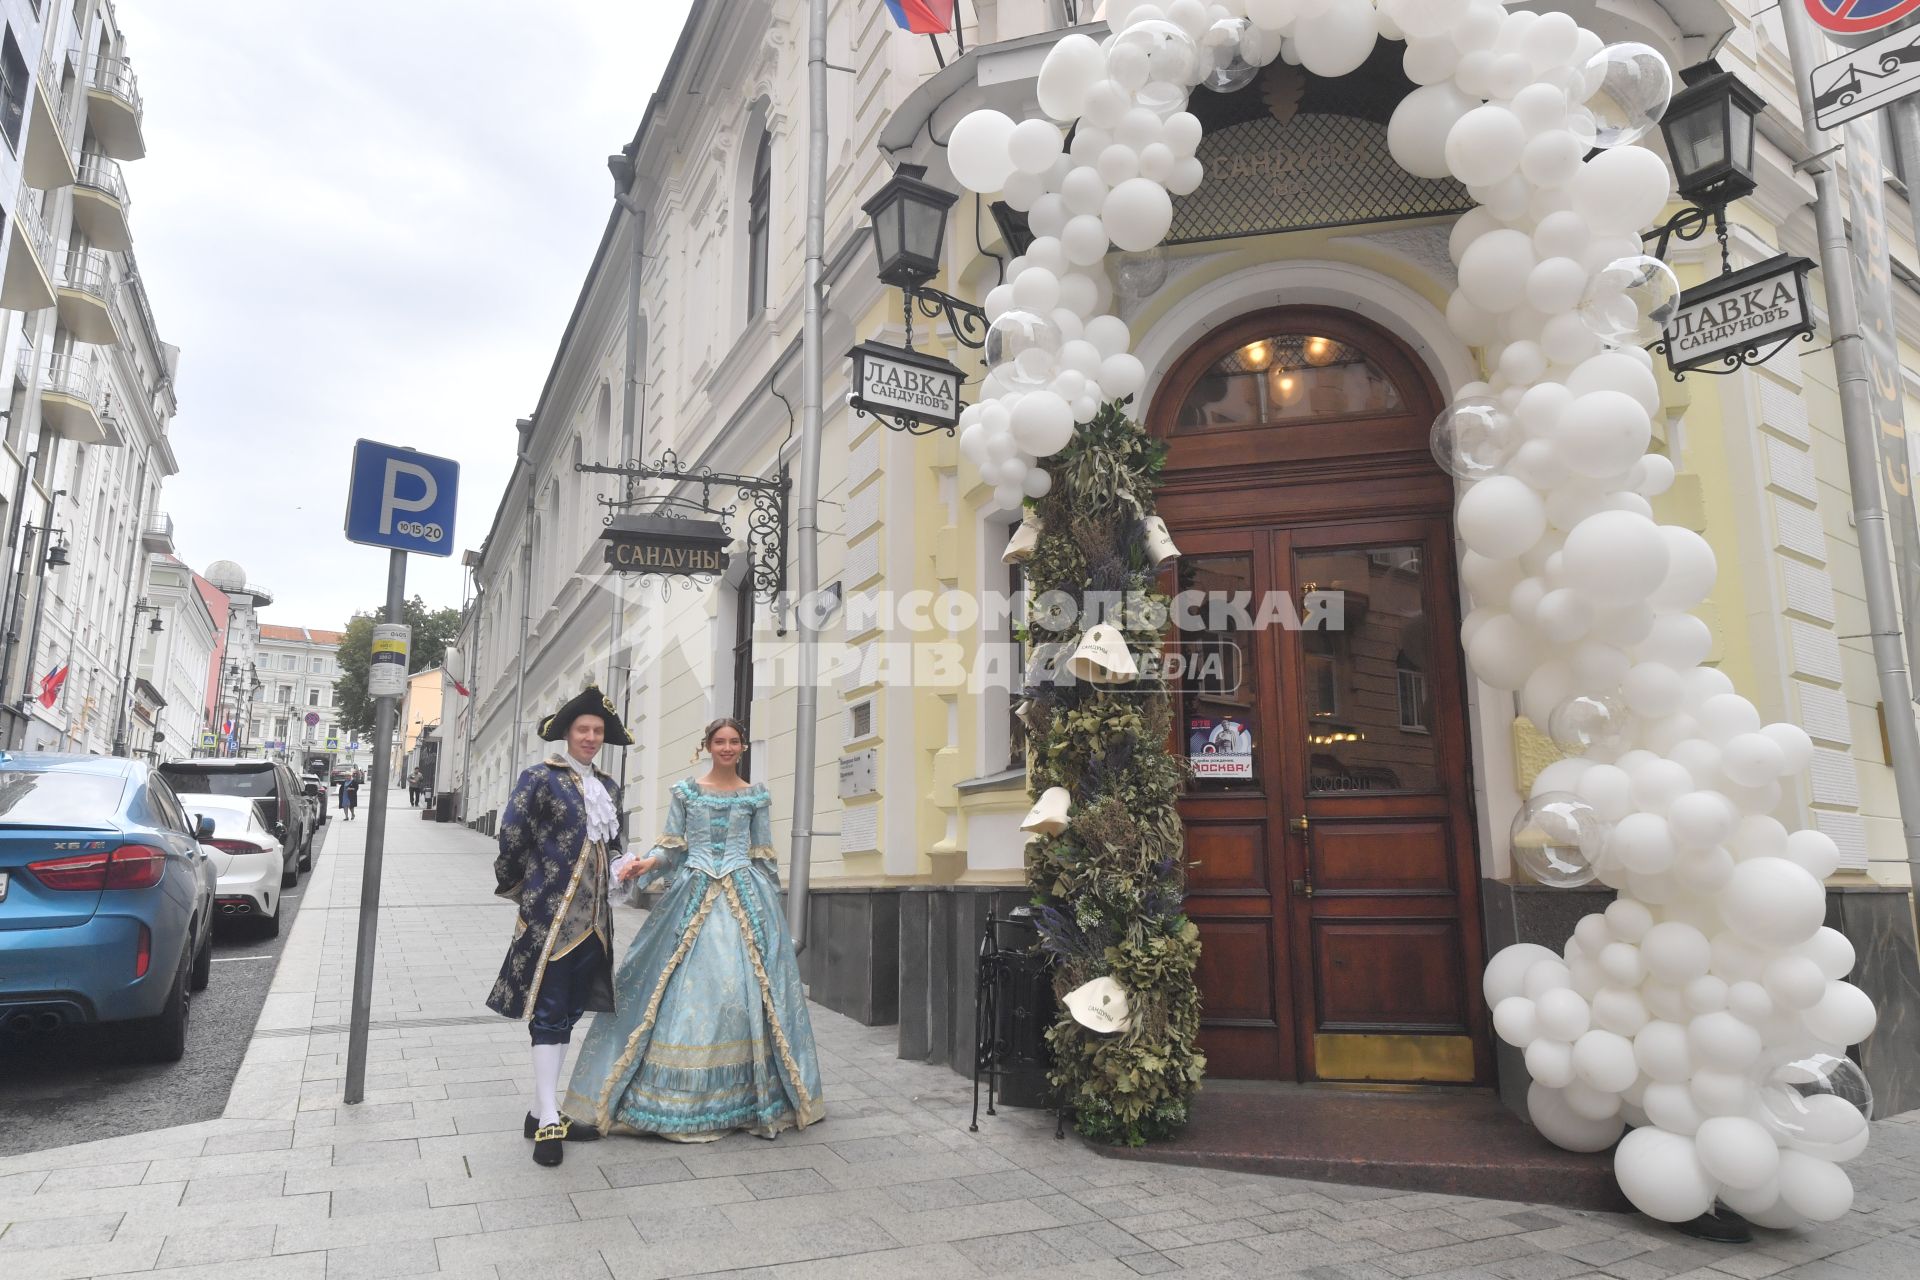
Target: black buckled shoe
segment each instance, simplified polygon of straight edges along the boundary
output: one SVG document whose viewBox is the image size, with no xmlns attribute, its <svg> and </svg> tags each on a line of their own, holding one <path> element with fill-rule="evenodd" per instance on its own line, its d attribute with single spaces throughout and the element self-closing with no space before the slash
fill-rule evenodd
<svg viewBox="0 0 1920 1280">
<path fill-rule="evenodd" d="M 564 1142 L 568 1131 L 564 1119 L 561 1123 L 537 1128 L 534 1135 L 533 1161 L 544 1167 L 560 1166 L 564 1157 Z"/>
<path fill-rule="evenodd" d="M 603 1136 L 593 1124 L 572 1119 L 562 1113 L 558 1123 L 565 1129 L 564 1140 L 575 1142 L 595 1141 Z M 525 1138 L 532 1140 L 536 1138 L 536 1131 L 540 1126 L 535 1116 L 529 1112 L 524 1119 L 523 1133 Z"/>
</svg>

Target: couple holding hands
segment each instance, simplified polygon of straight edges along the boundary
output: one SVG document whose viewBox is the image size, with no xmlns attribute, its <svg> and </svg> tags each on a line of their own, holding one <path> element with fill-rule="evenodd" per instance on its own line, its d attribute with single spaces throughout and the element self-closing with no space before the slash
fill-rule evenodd
<svg viewBox="0 0 1920 1280">
<path fill-rule="evenodd" d="M 710 1141 L 740 1128 L 770 1139 L 786 1127 L 804 1127 L 823 1116 L 819 1068 L 801 979 L 782 910 L 767 789 L 737 775 L 746 744 L 740 724 L 727 717 L 708 725 L 700 743 L 712 761 L 706 775 L 674 783 L 664 831 L 645 853 L 625 850 L 619 783 L 591 763 L 602 745 L 633 745 L 610 700 L 592 685 L 541 724 L 541 738 L 566 747 L 520 775 L 500 823 L 496 892 L 519 903 L 514 937 L 486 1005 L 501 1015 L 530 1022 L 535 1084 L 525 1127 L 538 1165 L 560 1165 L 566 1141 L 594 1140 L 608 1133 L 653 1134 L 679 1141 Z M 615 972 L 610 897 L 656 886 L 665 888 Z M 586 1011 L 596 1011 L 562 1099 L 558 1084 L 573 1026 Z"/>
</svg>

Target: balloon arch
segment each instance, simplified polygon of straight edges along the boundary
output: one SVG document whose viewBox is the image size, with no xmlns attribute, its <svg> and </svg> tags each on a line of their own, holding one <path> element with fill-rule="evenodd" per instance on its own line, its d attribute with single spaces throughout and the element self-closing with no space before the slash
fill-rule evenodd
<svg viewBox="0 0 1920 1280">
<path fill-rule="evenodd" d="M 1713 589 L 1716 558 L 1697 533 L 1655 523 L 1650 501 L 1674 482 L 1673 462 L 1648 450 L 1661 394 L 1643 343 L 1656 333 L 1680 292 L 1670 269 L 1642 254 L 1640 235 L 1671 198 L 1667 165 L 1637 141 L 1657 125 L 1673 89 L 1667 62 L 1644 44 L 1607 45 L 1563 13 L 1510 12 L 1493 0 L 1109 0 L 1107 40 L 1071 33 L 1053 46 L 1038 81 L 1039 118 L 976 110 L 954 127 L 948 153 L 957 180 L 1026 212 L 1035 240 L 984 302 L 991 324 L 981 402 L 965 412 L 961 448 L 1009 509 L 1052 488 L 1045 466 L 1105 404 L 1140 394 L 1146 379 L 1100 265 L 1109 250 L 1150 251 L 1167 237 L 1174 197 L 1202 185 L 1201 122 L 1185 109 L 1195 87 L 1231 92 L 1279 56 L 1325 78 L 1353 73 L 1381 39 L 1403 40 L 1411 92 L 1389 122 L 1390 153 L 1413 175 L 1462 181 L 1477 202 L 1450 236 L 1460 284 L 1445 310 L 1451 331 L 1480 352 L 1485 380 L 1465 386 L 1433 426 L 1435 458 L 1462 483 L 1456 521 L 1471 604 L 1461 638 L 1478 679 L 1517 694 L 1520 710 L 1567 754 L 1542 772 L 1513 824 L 1513 860 L 1537 882 L 1566 887 L 1597 880 L 1619 891 L 1611 907 L 1582 919 L 1561 955 L 1530 943 L 1505 948 L 1488 962 L 1483 982 L 1497 1035 L 1525 1051 L 1531 1120 L 1554 1143 L 1579 1151 L 1615 1149 L 1616 1178 L 1634 1205 L 1655 1218 L 1683 1222 L 1721 1202 L 1767 1227 L 1836 1219 L 1852 1205 L 1852 1184 L 1840 1164 L 1865 1150 L 1871 1101 L 1864 1076 L 1844 1053 L 1876 1024 L 1870 998 L 1843 979 L 1855 961 L 1849 940 L 1821 923 L 1838 848 L 1819 830 L 1790 831 L 1776 819 L 1784 780 L 1808 768 L 1813 744 L 1797 725 L 1767 723 L 1707 659 L 1710 629 L 1690 613 Z"/>
</svg>

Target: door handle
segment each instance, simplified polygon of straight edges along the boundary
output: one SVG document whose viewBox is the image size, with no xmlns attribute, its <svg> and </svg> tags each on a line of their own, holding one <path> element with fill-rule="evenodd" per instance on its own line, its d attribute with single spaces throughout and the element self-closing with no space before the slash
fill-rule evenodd
<svg viewBox="0 0 1920 1280">
<path fill-rule="evenodd" d="M 1296 895 L 1311 899 L 1313 895 L 1313 887 L 1311 881 L 1311 849 L 1306 854 L 1307 875 L 1293 880 L 1291 886 Z M 1309 817 L 1305 815 L 1299 815 L 1290 820 L 1288 826 L 1302 837 L 1303 841 L 1309 836 L 1311 825 Z"/>
<path fill-rule="evenodd" d="M 1310 831 L 1310 819 L 1303 814 L 1290 820 L 1289 825 L 1291 829 L 1304 835 Z"/>
<path fill-rule="evenodd" d="M 1291 887 L 1295 894 L 1309 899 L 1313 898 L 1313 889 L 1310 879 L 1298 878 L 1292 881 Z"/>
</svg>

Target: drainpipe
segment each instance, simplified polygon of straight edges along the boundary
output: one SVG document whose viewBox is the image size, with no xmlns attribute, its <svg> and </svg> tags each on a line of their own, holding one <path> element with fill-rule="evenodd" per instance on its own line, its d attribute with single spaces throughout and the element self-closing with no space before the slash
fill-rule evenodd
<svg viewBox="0 0 1920 1280">
<path fill-rule="evenodd" d="M 534 424 L 533 419 L 521 419 L 516 423 L 520 438 L 519 461 L 524 469 L 526 490 L 523 536 L 523 572 L 519 648 L 516 678 L 513 752 L 517 759 L 524 760 L 526 751 L 524 735 L 524 700 L 531 608 L 533 561 L 533 529 L 535 514 L 535 481 L 531 453 Z"/>
<path fill-rule="evenodd" d="M 1920 884 L 1920 728 L 1916 724 L 1895 591 L 1887 512 L 1882 492 L 1873 385 L 1866 364 L 1839 178 L 1830 158 L 1807 163 L 1815 183 L 1814 211 L 1827 304 L 1865 598 L 1908 865 Z M 1809 16 L 1797 3 L 1779 6 L 1799 94 L 1803 129 L 1809 153 L 1819 156 L 1826 148 L 1824 133 L 1817 128 L 1809 71 L 1822 57 Z"/>
<path fill-rule="evenodd" d="M 795 545 L 797 574 L 799 682 L 796 697 L 794 795 L 788 904 L 789 925 L 797 953 L 808 946 L 808 901 L 814 804 L 819 654 L 818 626 L 806 607 L 818 590 L 818 510 L 821 462 L 824 341 L 821 289 L 825 252 L 825 211 L 828 165 L 827 78 L 828 0 L 809 0 L 808 75 L 808 156 L 802 380 L 802 422 L 796 495 Z"/>
<path fill-rule="evenodd" d="M 43 618 L 48 587 L 46 581 L 46 558 L 43 554 L 38 557 L 36 575 L 38 582 L 32 621 L 25 653 L 27 666 L 26 673 L 27 688 L 21 704 L 24 711 L 28 699 L 34 695 L 32 684 L 37 656 L 37 645 Z M 48 496 L 42 523 L 46 547 L 51 545 L 55 500 L 64 494 L 65 490 L 57 490 Z"/>
<path fill-rule="evenodd" d="M 632 144 L 608 160 L 615 182 L 615 200 L 631 219 L 627 303 L 624 322 L 626 336 L 619 463 L 644 462 L 637 415 L 641 383 L 639 321 L 644 263 L 645 211 L 630 191 L 634 181 L 634 149 Z M 615 657 L 621 653 L 626 609 L 624 574 L 612 573 L 613 602 L 610 624 L 609 685 L 615 685 Z M 620 671 L 617 691 L 622 722 L 631 734 L 632 653 L 629 648 Z M 632 748 L 622 747 L 619 780 L 623 808 L 627 807 L 628 766 Z M 623 497 L 631 497 L 630 481 L 623 481 Z"/>
<path fill-rule="evenodd" d="M 0 651 L 0 687 L 5 687 L 9 678 L 19 634 L 17 613 L 19 606 L 16 587 L 23 583 L 26 550 L 22 544 L 32 545 L 32 534 L 23 534 L 24 518 L 22 514 L 30 479 L 41 449 L 37 445 L 23 463 L 10 511 L 14 513 L 8 540 L 9 558 L 0 631 L 4 631 L 4 649 Z"/>
</svg>

